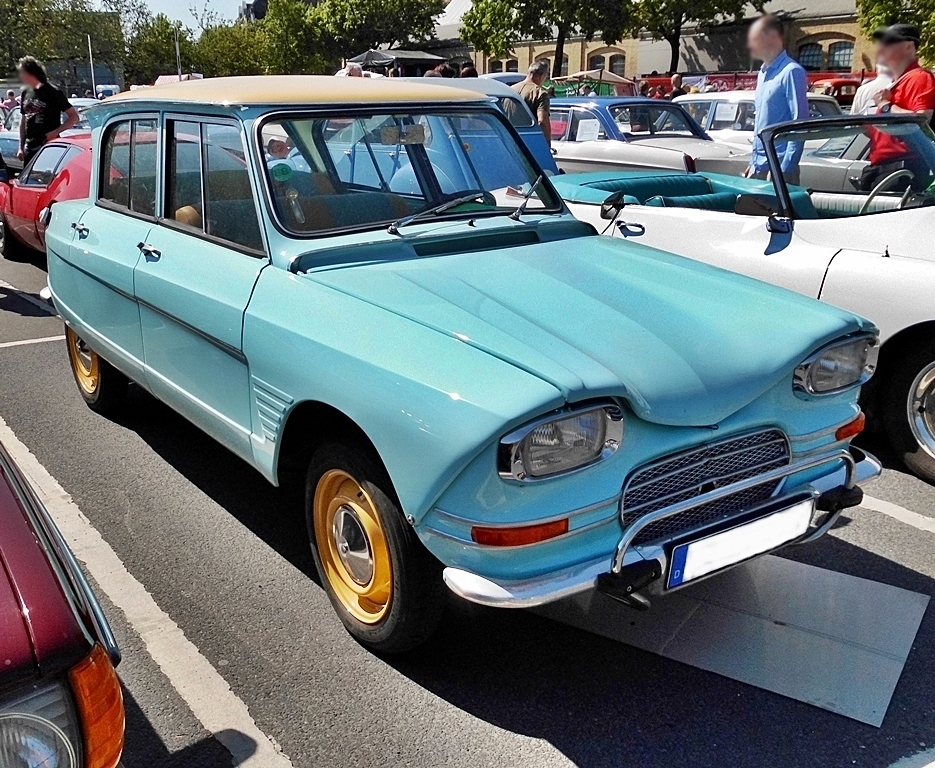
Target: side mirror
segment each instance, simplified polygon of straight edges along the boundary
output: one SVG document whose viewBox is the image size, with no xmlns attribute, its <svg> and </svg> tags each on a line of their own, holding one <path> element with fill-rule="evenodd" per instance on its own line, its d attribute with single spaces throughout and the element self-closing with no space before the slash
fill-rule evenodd
<svg viewBox="0 0 935 768">
<path fill-rule="evenodd" d="M 778 213 L 775 198 L 769 195 L 749 194 L 741 194 L 737 196 L 735 204 L 734 212 L 740 215 L 755 216 L 763 216 L 767 217 Z"/>
<path fill-rule="evenodd" d="M 626 205 L 624 198 L 625 196 L 623 191 L 618 191 L 613 193 L 605 199 L 601 205 L 600 215 L 603 220 L 615 220 Z"/>
</svg>

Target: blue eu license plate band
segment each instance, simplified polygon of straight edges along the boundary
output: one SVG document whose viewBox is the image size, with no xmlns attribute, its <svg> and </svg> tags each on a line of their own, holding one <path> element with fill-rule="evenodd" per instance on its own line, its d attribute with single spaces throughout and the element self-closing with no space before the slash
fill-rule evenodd
<svg viewBox="0 0 935 768">
<path fill-rule="evenodd" d="M 797 538 L 807 532 L 815 508 L 814 499 L 806 499 L 781 510 L 736 527 L 690 542 L 676 546 L 672 551 L 667 587 L 672 588 L 680 586 L 690 581 L 771 550 Z"/>
</svg>

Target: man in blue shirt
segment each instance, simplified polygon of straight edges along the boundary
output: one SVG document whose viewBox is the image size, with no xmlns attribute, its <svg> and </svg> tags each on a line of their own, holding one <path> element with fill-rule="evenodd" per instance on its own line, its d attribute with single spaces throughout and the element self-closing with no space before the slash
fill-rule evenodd
<svg viewBox="0 0 935 768">
<path fill-rule="evenodd" d="M 763 62 L 758 74 L 755 96 L 755 134 L 751 164 L 744 175 L 755 178 L 767 179 L 769 168 L 766 153 L 759 133 L 766 127 L 791 120 L 805 119 L 809 116 L 807 75 L 803 67 L 790 57 L 785 50 L 784 28 L 781 21 L 774 16 L 767 14 L 760 17 L 751 25 L 748 36 L 748 50 L 753 58 Z M 803 149 L 802 142 L 785 142 L 776 146 L 783 174 L 788 183 L 797 184 L 799 179 L 799 163 Z"/>
</svg>

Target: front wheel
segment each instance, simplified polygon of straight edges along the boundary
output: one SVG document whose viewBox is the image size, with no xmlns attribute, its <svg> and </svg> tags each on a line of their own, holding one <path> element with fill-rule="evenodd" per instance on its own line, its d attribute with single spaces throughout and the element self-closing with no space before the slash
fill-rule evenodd
<svg viewBox="0 0 935 768">
<path fill-rule="evenodd" d="M 128 380 L 126 376 L 97 355 L 70 327 L 66 326 L 66 343 L 70 364 L 79 392 L 87 405 L 93 410 L 100 413 L 112 412 L 121 406 L 125 400 L 128 384 Z"/>
<path fill-rule="evenodd" d="M 935 483 L 935 343 L 929 343 L 900 361 L 896 366 L 882 389 L 884 423 L 891 445 L 909 469 L 923 479 Z"/>
<path fill-rule="evenodd" d="M 438 563 L 423 546 L 399 510 L 388 476 L 371 449 L 330 442 L 319 447 L 311 460 L 306 483 L 306 515 L 313 557 L 324 587 L 335 610 L 347 629 L 359 642 L 375 651 L 385 653 L 403 653 L 425 642 L 436 629 L 443 611 L 445 591 Z"/>
</svg>

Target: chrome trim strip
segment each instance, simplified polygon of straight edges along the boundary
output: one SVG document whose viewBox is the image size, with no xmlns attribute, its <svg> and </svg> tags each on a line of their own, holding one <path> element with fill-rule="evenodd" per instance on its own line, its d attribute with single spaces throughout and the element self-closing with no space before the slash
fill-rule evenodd
<svg viewBox="0 0 935 768">
<path fill-rule="evenodd" d="M 837 448 L 847 449 L 847 443 L 850 438 L 847 438 L 843 440 L 837 440 L 830 443 L 825 443 L 815 448 L 804 451 L 794 452 L 794 458 L 799 459 L 821 454 L 826 453 Z"/>
<path fill-rule="evenodd" d="M 710 502 L 715 501 L 773 480 L 782 480 L 797 473 L 839 460 L 843 460 L 848 468 L 843 485 L 847 488 L 853 488 L 855 482 L 856 464 L 854 457 L 844 449 L 825 456 L 794 462 L 756 476 L 727 485 L 665 508 L 648 513 L 626 527 L 623 535 L 617 546 L 611 570 L 618 574 L 622 569 L 626 552 L 640 531 L 650 524 Z"/>
<path fill-rule="evenodd" d="M 544 518 L 537 518 L 533 520 L 508 523 L 491 523 L 474 519 L 465 518 L 443 510 L 437 507 L 433 511 L 438 515 L 461 524 L 472 526 L 480 526 L 488 528 L 513 528 L 525 525 L 535 525 L 544 524 L 567 518 L 570 520 L 575 517 L 609 505 L 618 503 L 621 497 L 621 492 L 605 500 L 594 503 L 560 514 Z"/>
</svg>

